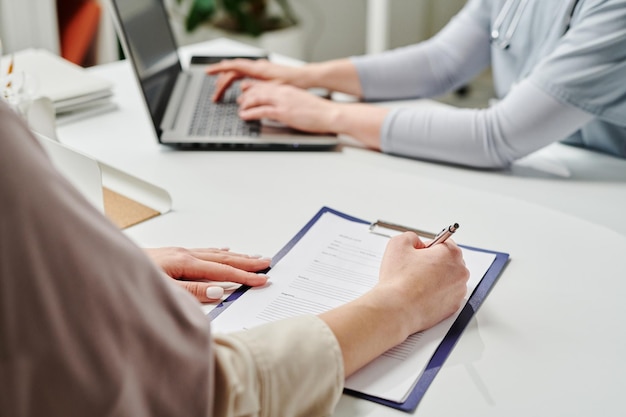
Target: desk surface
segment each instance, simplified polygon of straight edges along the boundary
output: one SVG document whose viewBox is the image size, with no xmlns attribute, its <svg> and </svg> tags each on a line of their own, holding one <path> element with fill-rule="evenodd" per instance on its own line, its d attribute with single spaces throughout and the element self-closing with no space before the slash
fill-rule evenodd
<svg viewBox="0 0 626 417">
<path fill-rule="evenodd" d="M 168 190 L 173 198 L 173 211 L 128 229 L 127 234 L 142 246 L 230 246 L 233 250 L 271 256 L 324 204 L 367 220 L 380 218 L 435 231 L 454 220 L 463 226 L 455 238 L 459 243 L 511 253 L 511 262 L 424 397 L 415 414 L 427 416 L 473 415 L 492 416 L 562 415 L 575 416 L 624 414 L 622 387 L 626 384 L 626 337 L 621 327 L 626 308 L 623 297 L 626 292 L 626 227 L 618 216 L 626 211 L 626 162 L 557 144 L 506 172 L 486 172 L 410 160 L 346 146 L 327 152 L 176 151 L 157 144 L 128 63 L 121 62 L 92 69 L 115 82 L 116 111 L 58 127 L 60 141 Z M 385 407 L 344 395 L 337 408 L 337 416 L 406 415 Z M 212 51 L 244 47 L 223 40 L 195 46 L 193 50 Z M 602 174 L 590 168 L 589 160 L 595 161 Z"/>
</svg>

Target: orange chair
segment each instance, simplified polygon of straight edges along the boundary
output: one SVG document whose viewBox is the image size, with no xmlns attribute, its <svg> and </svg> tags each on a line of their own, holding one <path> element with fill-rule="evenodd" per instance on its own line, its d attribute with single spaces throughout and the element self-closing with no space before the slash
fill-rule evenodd
<svg viewBox="0 0 626 417">
<path fill-rule="evenodd" d="M 79 65 L 86 66 L 95 64 L 94 55 L 94 46 L 97 35 L 101 12 L 101 6 L 97 0 L 57 0 L 57 10 L 59 22 L 61 49 L 61 55 L 66 59 Z"/>
</svg>

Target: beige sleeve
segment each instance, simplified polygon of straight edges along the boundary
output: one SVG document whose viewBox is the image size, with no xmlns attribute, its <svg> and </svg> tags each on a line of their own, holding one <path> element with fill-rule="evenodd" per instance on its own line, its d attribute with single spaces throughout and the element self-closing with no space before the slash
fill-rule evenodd
<svg viewBox="0 0 626 417">
<path fill-rule="evenodd" d="M 229 335 L 215 335 L 214 351 L 216 356 L 215 371 L 216 390 L 214 408 L 216 416 L 326 416 L 331 414 L 342 392 L 344 380 L 343 363 L 340 347 L 333 333 L 323 321 L 315 316 L 302 316 L 269 324 L 249 330 Z"/>
<path fill-rule="evenodd" d="M 55 170 L 36 140 L 13 112 L 0 101 L 0 291 L 0 415 L 16 417 L 36 416 L 61 417 L 104 416 L 191 416 L 210 415 L 213 389 L 213 367 L 209 323 L 195 299 L 178 287 L 133 243 L 89 203 Z"/>
<path fill-rule="evenodd" d="M 211 339 L 208 320 L 193 297 L 178 287 L 132 242 L 83 198 L 53 167 L 29 129 L 0 101 L 0 297 L 0 415 L 20 417 L 45 415 L 49 417 L 120 416 L 319 415 L 329 414 L 341 392 L 343 370 L 339 348 L 330 330 L 317 317 L 305 317 L 271 325 L 245 333 Z"/>
</svg>

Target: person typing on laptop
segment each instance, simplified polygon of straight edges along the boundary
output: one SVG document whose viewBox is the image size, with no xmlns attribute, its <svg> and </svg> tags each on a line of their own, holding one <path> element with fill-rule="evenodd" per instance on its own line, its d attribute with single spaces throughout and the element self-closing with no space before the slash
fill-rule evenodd
<svg viewBox="0 0 626 417">
<path fill-rule="evenodd" d="M 222 74 L 215 101 L 232 80 L 245 76 L 266 82 L 246 82 L 243 86 L 245 93 L 239 100 L 241 117 L 245 119 L 268 117 L 303 130 L 342 133 L 356 138 L 369 147 L 393 154 L 482 168 L 500 168 L 556 141 L 626 158 L 626 0 L 576 0 L 558 1 L 532 0 L 470 0 L 459 14 L 434 38 L 418 44 L 378 54 L 311 64 L 295 68 L 276 65 L 266 61 L 254 63 L 238 60 L 216 64 L 208 69 L 208 74 Z M 323 100 L 306 93 L 303 88 L 321 87 L 374 101 L 434 97 L 462 86 L 490 65 L 499 102 L 488 109 L 460 109 L 449 107 L 416 108 L 400 107 L 392 109 L 363 103 L 346 104 Z"/>
<path fill-rule="evenodd" d="M 222 90 L 220 104 L 211 101 L 217 77 L 207 76 L 204 70 L 207 63 L 218 62 L 225 57 L 213 56 L 195 56 L 186 66 L 181 62 L 168 15 L 162 0 L 144 0 L 138 1 L 112 0 L 112 11 L 117 23 L 118 33 L 126 54 L 132 65 L 158 142 L 173 147 L 187 149 L 260 149 L 277 148 L 286 150 L 305 149 L 331 149 L 339 142 L 335 134 L 313 134 L 285 127 L 263 125 L 259 120 L 241 119 L 238 114 L 239 106 L 237 102 L 238 88 Z"/>
</svg>

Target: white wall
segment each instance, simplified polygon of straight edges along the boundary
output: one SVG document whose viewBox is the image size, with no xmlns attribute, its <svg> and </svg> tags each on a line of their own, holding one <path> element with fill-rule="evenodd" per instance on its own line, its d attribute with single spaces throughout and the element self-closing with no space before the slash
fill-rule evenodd
<svg viewBox="0 0 626 417">
<path fill-rule="evenodd" d="M 304 31 L 304 51 L 303 58 L 308 61 L 318 61 L 365 53 L 367 0 L 292 0 L 293 6 L 301 21 Z M 54 0 L 0 0 L 0 36 L 4 42 L 5 52 L 36 46 L 58 51 L 58 37 L 53 36 L 56 30 L 56 9 Z M 390 0 L 389 47 L 395 47 L 410 44 L 428 37 L 446 23 L 449 18 L 461 8 L 466 0 Z M 106 8 L 103 11 L 106 24 L 102 25 L 99 47 L 99 62 L 106 62 L 116 57 L 117 45 L 113 38 L 113 30 Z M 187 40 L 181 39 L 181 43 L 194 42 L 214 36 L 223 36 L 197 33 L 189 36 Z M 165 0 L 172 4 L 174 0 Z"/>
<path fill-rule="evenodd" d="M 308 61 L 318 61 L 366 53 L 366 40 L 367 0 L 291 0 L 294 10 L 299 17 L 304 30 L 304 48 L 303 58 Z M 427 38 L 441 27 L 465 4 L 465 0 L 390 0 L 389 44 L 391 48 L 410 44 Z M 203 31 L 190 34 L 179 34 L 179 43 L 185 44 L 224 35 Z M 175 0 L 165 0 L 171 5 Z"/>
<path fill-rule="evenodd" d="M 318 61 L 365 53 L 367 0 L 291 0 L 305 27 L 307 43 L 307 60 Z M 390 0 L 389 48 L 407 45 L 428 38 L 442 27 L 465 4 L 466 0 Z"/>
<path fill-rule="evenodd" d="M 15 52 L 30 47 L 36 47 L 46 49 L 58 54 L 60 46 L 55 0 L 0 0 L 0 35 L 4 49 L 3 53 Z"/>
</svg>

